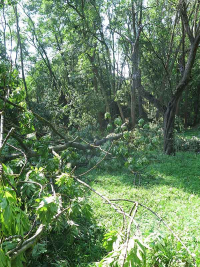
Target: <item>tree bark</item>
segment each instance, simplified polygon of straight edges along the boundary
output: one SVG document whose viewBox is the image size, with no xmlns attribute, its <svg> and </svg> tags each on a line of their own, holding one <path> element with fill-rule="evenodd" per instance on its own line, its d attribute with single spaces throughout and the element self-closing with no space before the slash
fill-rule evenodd
<svg viewBox="0 0 200 267">
<path fill-rule="evenodd" d="M 139 32 L 135 42 L 133 46 L 132 44 L 132 76 L 131 95 L 131 122 L 132 128 L 134 128 L 136 123 L 136 91 L 139 91 L 140 86 L 141 88 L 141 82 L 140 84 L 141 79 L 140 75 L 141 76 L 139 67 L 139 63 L 140 57 L 139 59 L 140 47 L 139 42 L 140 32 Z"/>
<path fill-rule="evenodd" d="M 132 128 L 134 128 L 136 123 L 136 88 L 135 83 L 135 79 L 133 76 L 132 80 L 131 93 L 131 124 Z"/>
<path fill-rule="evenodd" d="M 185 92 L 185 96 L 184 111 L 184 128 L 187 128 L 188 126 L 188 93 L 189 93 L 187 89 Z"/>
<path fill-rule="evenodd" d="M 16 22 L 17 28 L 16 26 L 17 30 L 17 37 L 20 49 L 20 58 L 21 64 L 22 78 L 26 94 L 26 100 L 28 105 L 30 104 L 29 99 L 27 86 L 25 77 L 24 66 L 23 54 L 21 38 L 20 34 L 19 19 L 17 8 L 17 4 L 16 6 L 13 6 L 14 11 L 15 15 Z"/>
<path fill-rule="evenodd" d="M 194 115 L 193 126 L 195 126 L 198 122 L 199 108 L 199 104 L 200 100 L 199 102 L 200 98 L 200 84 L 197 89 L 197 94 L 195 100 L 194 111 Z"/>
<path fill-rule="evenodd" d="M 0 118 L 0 149 L 2 148 L 3 142 L 3 132 L 4 116 L 2 112 L 1 111 Z M 0 184 L 2 183 L 3 179 L 3 171 L 2 160 L 0 160 Z M 1 157 L 1 153 L 0 151 L 0 155 Z"/>
<path fill-rule="evenodd" d="M 189 39 L 191 46 L 190 45 L 190 50 L 185 68 L 183 72 L 182 78 L 177 86 L 175 93 L 168 105 L 164 115 L 164 152 L 169 155 L 173 154 L 175 152 L 174 141 L 174 124 L 177 105 L 178 102 L 183 92 L 186 88 L 191 79 L 191 72 L 196 56 L 197 51 L 200 41 L 200 27 L 198 27 L 198 32 L 196 31 L 194 36 L 189 24 L 189 20 L 187 12 L 187 8 L 186 1 L 184 0 L 180 0 L 179 5 L 183 28 L 182 29 L 183 38 L 185 38 L 184 34 L 186 33 Z M 198 25 L 200 26 L 200 21 L 199 19 Z M 185 48 L 182 49 L 185 50 Z"/>
<path fill-rule="evenodd" d="M 164 152 L 168 155 L 174 154 L 175 153 L 174 138 L 174 126 L 176 110 L 178 101 L 174 99 L 168 104 L 167 109 L 164 115 Z"/>
<path fill-rule="evenodd" d="M 131 1 L 132 9 L 132 30 L 135 38 L 135 42 L 131 44 L 131 49 L 132 57 L 131 55 L 132 71 L 132 75 L 131 94 L 131 124 L 132 128 L 134 128 L 136 123 L 136 90 L 139 90 L 140 70 L 139 71 L 140 49 L 140 45 L 139 40 L 142 27 L 141 23 L 142 21 L 142 2 L 140 2 L 139 10 L 139 14 L 137 13 L 135 11 L 135 5 L 133 1 Z M 138 20 L 138 26 L 136 26 L 136 14 L 137 14 Z"/>
<path fill-rule="evenodd" d="M 92 150 L 97 149 L 102 145 L 107 142 L 117 140 L 123 137 L 123 133 L 118 133 L 120 134 L 115 134 L 107 136 L 105 138 L 98 140 L 93 143 L 84 144 L 82 143 L 75 142 L 65 141 L 65 143 L 63 144 L 52 146 L 51 145 L 48 149 L 49 153 L 53 152 L 51 151 L 59 152 L 63 151 L 70 147 L 76 148 L 76 149 L 85 151 L 88 150 Z M 2 156 L 2 162 L 6 162 L 12 160 L 13 160 L 22 156 L 22 153 L 17 153 L 9 155 L 5 156 Z M 38 157 L 41 155 L 37 153 L 38 152 L 31 150 L 27 150 L 26 153 L 27 158 Z"/>
<path fill-rule="evenodd" d="M 191 71 L 194 64 L 195 59 L 198 47 L 200 40 L 200 32 L 199 34 L 191 45 L 190 53 L 189 54 L 187 63 L 184 71 L 183 76 L 176 89 L 175 95 L 172 99 L 168 104 L 167 109 L 165 112 L 164 117 L 164 151 L 167 155 L 171 155 L 175 152 L 174 143 L 174 124 L 177 105 L 178 102 L 183 92 L 186 88 L 188 84 L 191 79 Z"/>
<path fill-rule="evenodd" d="M 122 106 L 121 106 L 119 101 L 116 102 L 120 113 L 121 118 L 123 123 L 125 122 L 125 119 L 123 111 Z"/>
</svg>

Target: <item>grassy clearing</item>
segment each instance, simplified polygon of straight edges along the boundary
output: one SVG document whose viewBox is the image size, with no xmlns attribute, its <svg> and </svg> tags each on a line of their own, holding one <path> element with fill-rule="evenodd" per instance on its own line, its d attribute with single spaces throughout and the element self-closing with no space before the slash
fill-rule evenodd
<svg viewBox="0 0 200 267">
<path fill-rule="evenodd" d="M 84 180 L 92 186 L 96 190 L 111 199 L 122 198 L 137 201 L 147 206 L 159 214 L 188 247 L 194 253 L 200 258 L 200 209 L 199 205 L 200 201 L 200 154 L 185 152 L 183 153 L 178 153 L 174 156 L 159 155 L 159 160 L 152 161 L 137 177 L 130 173 L 124 170 L 110 173 L 102 170 L 96 170 L 87 175 Z M 118 214 L 108 205 L 103 203 L 101 199 L 93 193 L 89 192 L 89 201 L 93 208 L 96 219 L 100 225 L 106 228 L 107 231 L 119 229 L 122 225 L 122 217 Z M 139 223 L 141 232 L 145 235 L 158 231 L 165 235 L 169 233 L 162 223 L 159 222 L 157 218 L 148 211 L 140 207 L 136 217 L 137 222 Z M 131 204 L 120 201 L 120 205 L 126 210 L 130 210 Z"/>
<path fill-rule="evenodd" d="M 180 135 L 184 136 L 185 138 L 192 139 L 190 138 L 195 137 L 200 138 L 200 126 L 196 127 L 193 128 L 189 129 L 188 129 L 181 133 Z"/>
<path fill-rule="evenodd" d="M 176 137 L 179 137 L 177 138 L 181 137 L 185 139 L 186 140 L 190 140 L 194 138 L 195 138 L 200 141 L 200 129 L 199 127 L 197 128 L 187 129 L 184 131 L 176 134 Z"/>
</svg>

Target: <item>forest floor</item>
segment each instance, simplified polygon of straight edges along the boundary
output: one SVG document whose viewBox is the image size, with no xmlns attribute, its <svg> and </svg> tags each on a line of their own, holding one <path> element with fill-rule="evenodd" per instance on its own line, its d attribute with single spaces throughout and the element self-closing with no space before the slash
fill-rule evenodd
<svg viewBox="0 0 200 267">
<path fill-rule="evenodd" d="M 179 152 L 174 156 L 169 156 L 163 155 L 151 162 L 146 168 L 136 175 L 124 170 L 112 172 L 104 171 L 100 169 L 91 172 L 83 179 L 97 191 L 110 199 L 126 199 L 139 202 L 150 208 L 160 216 L 180 238 L 185 243 L 192 253 L 195 253 L 197 258 L 200 259 L 200 210 L 199 206 L 200 200 L 200 154 L 192 152 Z M 104 203 L 102 199 L 92 192 L 88 191 L 89 196 L 88 200 L 93 208 L 97 223 L 104 228 L 108 232 L 112 230 L 118 230 L 122 227 L 123 221 L 122 216 L 114 211 L 110 205 Z M 144 237 L 154 232 L 158 232 L 164 236 L 170 235 L 170 233 L 160 220 L 148 210 L 140 206 L 135 218 L 139 225 L 140 230 Z M 130 211 L 133 204 L 127 202 L 119 201 L 118 203 L 126 211 Z M 188 137 L 192 136 L 190 130 Z"/>
</svg>

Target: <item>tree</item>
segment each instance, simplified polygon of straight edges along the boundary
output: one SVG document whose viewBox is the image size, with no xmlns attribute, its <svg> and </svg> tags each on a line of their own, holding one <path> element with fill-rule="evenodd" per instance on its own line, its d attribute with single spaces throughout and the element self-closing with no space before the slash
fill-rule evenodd
<svg viewBox="0 0 200 267">
<path fill-rule="evenodd" d="M 189 21 L 187 5 L 186 1 L 180 0 L 179 5 L 180 14 L 183 22 L 184 28 L 187 34 L 190 44 L 189 52 L 187 60 L 183 74 L 181 79 L 176 87 L 176 91 L 175 91 L 174 95 L 168 104 L 164 116 L 164 149 L 165 153 L 169 155 L 174 153 L 174 143 L 173 134 L 175 117 L 177 105 L 180 98 L 183 92 L 192 78 L 191 73 L 195 60 L 197 52 L 198 47 L 200 42 L 200 19 L 199 21 L 195 15 L 192 22 Z M 190 25 L 193 21 L 194 29 L 192 29 Z M 198 4 L 195 0 L 193 4 Z"/>
<path fill-rule="evenodd" d="M 164 151 L 168 154 L 174 154 L 174 143 L 173 136 L 175 117 L 180 102 L 179 114 L 187 120 L 189 116 L 182 110 L 189 107 L 190 96 L 195 94 L 194 123 L 198 122 L 199 98 L 200 91 L 198 79 L 190 75 L 198 72 L 200 66 L 194 65 L 200 41 L 199 1 L 191 1 L 181 0 L 172 2 L 151 0 L 147 6 L 143 0 L 117 0 L 113 2 L 100 0 L 94 1 L 61 1 L 28 1 L 22 7 L 21 2 L 0 5 L 2 24 L 0 39 L 0 131 L 0 174 L 1 178 L 0 193 L 0 201 L 2 212 L 0 217 L 2 245 L 0 249 L 0 265 L 9 266 L 11 259 L 13 265 L 22 266 L 23 254 L 51 227 L 61 227 L 64 233 L 69 233 L 69 245 L 73 244 L 73 229 L 87 218 L 89 223 L 91 211 L 84 201 L 84 193 L 77 183 L 90 187 L 76 177 L 69 163 L 82 163 L 80 158 L 91 152 L 90 159 L 98 151 L 105 154 L 102 160 L 111 153 L 100 146 L 130 135 L 126 130 L 127 118 L 130 119 L 132 129 L 137 125 L 137 118 L 145 117 L 143 99 L 145 97 L 154 107 L 149 107 L 145 102 L 149 118 L 153 116 L 150 111 L 158 109 L 157 116 L 164 116 Z M 110 129 L 115 124 L 120 133 L 107 135 L 105 128 L 108 121 Z M 127 157 L 128 149 L 119 147 L 123 157 Z M 10 47 L 12 56 L 16 54 L 16 65 L 8 55 Z M 35 49 L 33 54 L 26 48 L 28 42 Z M 122 212 L 107 199 L 103 198 L 122 215 Z M 190 84 L 196 85 L 187 92 Z M 144 123 L 141 119 L 139 127 Z M 133 136 L 131 142 L 135 141 Z"/>
</svg>

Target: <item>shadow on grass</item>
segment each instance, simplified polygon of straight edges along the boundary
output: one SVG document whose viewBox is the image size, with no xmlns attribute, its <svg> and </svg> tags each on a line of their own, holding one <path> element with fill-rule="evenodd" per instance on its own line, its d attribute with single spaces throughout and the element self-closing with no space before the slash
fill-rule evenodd
<svg viewBox="0 0 200 267">
<path fill-rule="evenodd" d="M 159 156 L 144 169 L 136 175 L 129 172 L 125 169 L 110 172 L 102 169 L 94 170 L 81 179 L 86 182 L 99 192 L 111 199 L 116 199 L 120 198 L 134 200 L 139 202 L 149 207 L 163 218 L 181 238 L 189 246 L 191 250 L 198 255 L 200 250 L 199 231 L 198 225 L 200 216 L 199 212 L 200 182 L 200 155 L 190 152 L 180 152 L 175 156 L 169 156 L 163 155 Z M 169 234 L 168 230 L 160 221 L 157 217 L 146 209 L 140 208 L 138 210 L 136 219 L 140 226 L 140 230 L 145 236 L 158 231 L 165 235 Z M 122 225 L 118 222 L 122 219 L 119 214 L 114 214 L 109 205 L 101 205 L 104 203 L 95 199 L 97 198 L 92 196 L 91 192 L 87 191 L 89 196 L 91 194 L 91 200 L 94 205 L 97 215 L 103 223 L 112 229 L 118 229 Z M 120 204 L 126 212 L 129 212 L 132 204 L 125 202 L 115 202 Z"/>
<path fill-rule="evenodd" d="M 82 179 L 86 182 L 92 185 L 94 183 L 105 187 L 106 183 L 110 184 L 111 182 L 115 186 L 119 186 L 123 184 L 132 187 L 142 187 L 148 189 L 154 186 L 161 186 L 165 185 L 170 187 L 174 187 L 182 190 L 188 193 L 200 195 L 200 155 L 192 152 L 179 152 L 175 156 L 171 156 L 163 155 L 159 158 L 157 162 L 155 161 L 142 170 L 138 170 L 133 173 L 124 168 L 118 171 L 107 171 L 100 169 L 93 171 L 83 178 Z M 107 179 L 102 179 L 102 176 L 105 176 L 108 175 Z"/>
<path fill-rule="evenodd" d="M 200 195 L 200 155 L 192 152 L 180 152 L 173 156 L 168 156 L 164 155 L 162 159 L 159 163 L 150 164 L 143 175 L 145 179 L 141 179 L 141 185 L 147 187 L 147 188 L 156 185 L 164 185 L 177 188 L 182 190 L 190 194 L 195 194 Z"/>
</svg>

